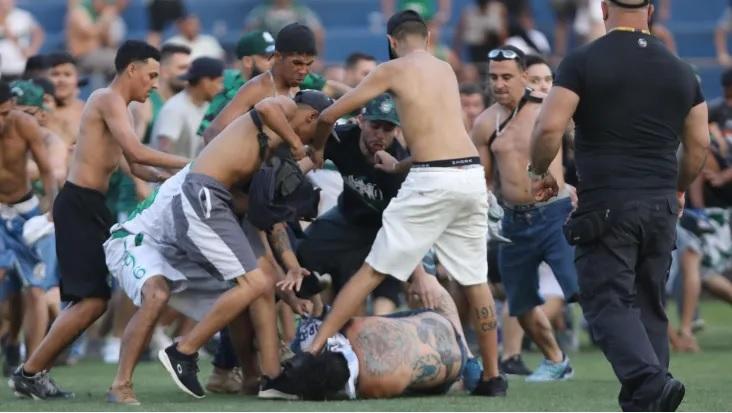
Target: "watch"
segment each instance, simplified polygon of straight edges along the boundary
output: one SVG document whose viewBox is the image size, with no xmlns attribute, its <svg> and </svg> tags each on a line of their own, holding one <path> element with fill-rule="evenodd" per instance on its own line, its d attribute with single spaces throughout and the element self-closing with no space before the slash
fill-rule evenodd
<svg viewBox="0 0 732 413">
<path fill-rule="evenodd" d="M 533 180 L 541 180 L 545 178 L 548 174 L 548 170 L 542 173 L 537 173 L 533 168 L 533 164 L 529 163 L 527 168 L 527 172 L 530 179 Z"/>
</svg>

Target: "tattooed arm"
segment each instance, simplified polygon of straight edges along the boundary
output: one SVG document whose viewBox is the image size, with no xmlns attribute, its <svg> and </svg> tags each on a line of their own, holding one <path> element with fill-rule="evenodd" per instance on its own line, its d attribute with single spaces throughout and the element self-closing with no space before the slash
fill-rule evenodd
<svg viewBox="0 0 732 413">
<path fill-rule="evenodd" d="M 309 271 L 301 267 L 293 250 L 292 249 L 287 231 L 286 223 L 276 223 L 271 230 L 267 232 L 267 239 L 276 260 L 287 272 L 285 280 L 278 282 L 277 286 L 284 290 L 292 290 L 299 291 L 303 277 L 309 275 Z"/>
</svg>

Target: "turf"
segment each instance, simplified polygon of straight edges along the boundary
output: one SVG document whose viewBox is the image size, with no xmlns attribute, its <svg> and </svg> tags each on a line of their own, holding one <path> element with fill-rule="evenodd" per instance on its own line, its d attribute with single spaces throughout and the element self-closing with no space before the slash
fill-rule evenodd
<svg viewBox="0 0 732 413">
<path fill-rule="evenodd" d="M 598 350 L 585 345 L 580 352 L 570 355 L 577 374 L 572 380 L 560 383 L 540 384 L 527 384 L 519 379 L 511 379 L 508 398 L 490 399 L 464 395 L 322 403 L 298 402 L 261 401 L 253 397 L 209 395 L 204 400 L 195 400 L 179 392 L 160 365 L 150 362 L 141 364 L 135 374 L 135 390 L 143 405 L 139 407 L 118 407 L 104 402 L 104 394 L 112 379 L 115 368 L 98 362 L 84 362 L 77 366 L 57 368 L 53 373 L 54 379 L 64 387 L 77 393 L 74 401 L 39 402 L 15 399 L 5 385 L 0 386 L 0 411 L 96 411 L 100 410 L 123 411 L 293 411 L 498 411 L 618 411 L 616 399 L 618 385 L 607 362 Z M 704 302 L 701 313 L 707 325 L 698 336 L 703 352 L 695 355 L 677 354 L 672 355 L 672 373 L 687 385 L 686 398 L 679 409 L 686 411 L 719 411 L 732 409 L 732 307 L 716 302 Z M 211 369 L 209 362 L 202 362 L 199 377 L 204 381 Z M 540 357 L 533 353 L 526 356 L 528 364 L 535 367 Z"/>
</svg>

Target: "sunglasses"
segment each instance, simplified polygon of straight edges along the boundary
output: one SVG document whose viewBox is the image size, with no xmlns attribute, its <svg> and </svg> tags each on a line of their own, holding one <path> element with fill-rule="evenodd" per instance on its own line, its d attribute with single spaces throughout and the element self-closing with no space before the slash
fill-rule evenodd
<svg viewBox="0 0 732 413">
<path fill-rule="evenodd" d="M 393 131 L 396 127 L 396 125 L 388 122 L 376 121 L 368 121 L 369 127 L 375 130 L 379 130 L 380 129 L 387 133 Z"/>
<path fill-rule="evenodd" d="M 506 60 L 515 60 L 519 58 L 519 55 L 515 51 L 507 49 L 498 48 L 494 49 L 488 53 L 488 59 L 492 60 L 500 58 Z"/>
</svg>

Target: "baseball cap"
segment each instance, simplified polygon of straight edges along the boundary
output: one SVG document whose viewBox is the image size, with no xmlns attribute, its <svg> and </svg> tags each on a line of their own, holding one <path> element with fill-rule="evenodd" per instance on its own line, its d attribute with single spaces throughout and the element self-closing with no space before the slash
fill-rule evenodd
<svg viewBox="0 0 732 413">
<path fill-rule="evenodd" d="M 11 91 L 16 100 L 16 104 L 22 106 L 31 106 L 46 109 L 43 104 L 44 91 L 42 87 L 28 80 L 22 80 L 11 83 Z"/>
<path fill-rule="evenodd" d="M 399 126 L 400 122 L 396 108 L 395 102 L 390 94 L 382 94 L 368 103 L 365 107 L 362 114 L 365 120 L 374 121 L 385 121 L 393 124 Z"/>
<path fill-rule="evenodd" d="M 44 93 L 50 95 L 54 96 L 55 94 L 55 87 L 53 83 L 47 78 L 43 77 L 39 77 L 37 78 L 33 78 L 32 81 L 35 84 L 39 86 L 43 89 Z"/>
<path fill-rule="evenodd" d="M 317 55 L 314 32 L 308 27 L 299 23 L 291 23 L 280 30 L 275 41 L 275 50 L 281 53 L 298 53 L 312 55 Z"/>
<path fill-rule="evenodd" d="M 613 3 L 621 7 L 628 8 L 641 8 L 647 6 L 651 3 L 651 0 L 609 0 Z"/>
<path fill-rule="evenodd" d="M 322 92 L 315 90 L 308 89 L 297 92 L 294 98 L 295 103 L 307 105 L 311 107 L 320 113 L 331 105 L 333 104 L 333 100 Z"/>
<path fill-rule="evenodd" d="M 275 50 L 275 42 L 273 37 L 269 32 L 263 31 L 255 31 L 244 34 L 238 41 L 236 48 L 236 56 L 240 59 L 246 56 L 257 55 L 267 55 L 272 54 Z"/>
<path fill-rule="evenodd" d="M 200 57 L 192 61 L 187 73 L 186 73 L 179 78 L 190 81 L 205 78 L 215 78 L 223 76 L 224 69 L 224 65 L 222 61 L 218 59 L 207 57 Z"/>
<path fill-rule="evenodd" d="M 387 35 L 393 35 L 398 27 L 405 23 L 410 22 L 419 22 L 426 26 L 425 22 L 419 14 L 413 10 L 405 10 L 395 14 L 388 20 L 387 25 Z M 387 41 L 389 54 L 390 59 L 394 59 L 398 57 L 392 49 L 391 44 Z"/>
</svg>

